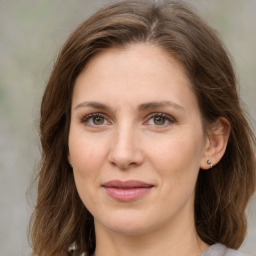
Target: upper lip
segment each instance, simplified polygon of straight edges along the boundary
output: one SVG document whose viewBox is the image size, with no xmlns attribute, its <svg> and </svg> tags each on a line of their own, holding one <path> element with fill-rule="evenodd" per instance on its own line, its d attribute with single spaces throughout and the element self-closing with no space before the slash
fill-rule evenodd
<svg viewBox="0 0 256 256">
<path fill-rule="evenodd" d="M 129 180 L 125 181 L 117 180 L 112 180 L 103 184 L 103 187 L 120 188 L 124 188 L 122 189 L 129 188 L 148 188 L 153 187 L 153 184 L 152 184 L 145 182 L 137 180 Z"/>
</svg>

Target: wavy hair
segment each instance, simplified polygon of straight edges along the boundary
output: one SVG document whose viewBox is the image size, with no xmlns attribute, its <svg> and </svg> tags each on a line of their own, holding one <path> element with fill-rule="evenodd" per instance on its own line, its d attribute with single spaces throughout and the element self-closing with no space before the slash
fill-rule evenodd
<svg viewBox="0 0 256 256">
<path fill-rule="evenodd" d="M 68 142 L 72 93 L 76 78 L 92 57 L 108 48 L 115 47 L 124 47 L 130 44 L 143 43 L 149 43 L 164 49 L 166 53 L 176 57 L 184 67 L 191 82 L 199 104 L 204 125 L 206 130 L 218 117 L 224 117 L 231 123 L 231 130 L 226 151 L 222 159 L 211 172 L 200 170 L 196 186 L 195 201 L 195 224 L 198 234 L 203 241 L 209 244 L 220 242 L 231 248 L 238 248 L 245 238 L 247 223 L 245 213 L 246 206 L 255 189 L 255 137 L 249 125 L 245 114 L 242 109 L 236 86 L 236 79 L 232 65 L 227 53 L 216 33 L 189 7 L 185 4 L 180 2 L 167 2 L 136 1 L 132 0 L 114 3 L 103 8 L 79 26 L 70 36 L 61 50 L 51 73 L 41 104 L 40 134 L 42 153 L 38 177 L 38 195 L 35 209 L 30 221 L 30 233 L 33 251 L 33 255 L 44 256 L 60 256 L 69 255 L 69 246 L 75 242 L 76 248 L 74 255 L 80 255 L 83 251 L 90 255 L 95 250 L 95 238 L 93 218 L 81 201 L 76 190 L 72 169 L 67 161 L 68 149 Z"/>
</svg>

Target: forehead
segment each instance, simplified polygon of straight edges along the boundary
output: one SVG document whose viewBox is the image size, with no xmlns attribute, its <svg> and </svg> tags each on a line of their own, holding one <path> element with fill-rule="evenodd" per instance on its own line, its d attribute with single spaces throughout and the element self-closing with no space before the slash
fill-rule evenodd
<svg viewBox="0 0 256 256">
<path fill-rule="evenodd" d="M 105 50 L 92 58 L 87 64 L 76 80 L 73 97 L 73 101 L 81 101 L 86 99 L 93 100 L 97 99 L 102 101 L 111 100 L 139 100 L 144 101 L 159 100 L 163 101 L 168 100 L 176 100 L 180 102 L 184 102 L 189 98 L 195 99 L 191 84 L 181 63 L 167 52 L 159 47 L 149 44 L 137 44 L 131 45 L 124 48 L 113 48 Z"/>
<path fill-rule="evenodd" d="M 185 76 L 186 71 L 184 67 L 178 59 L 172 54 L 166 50 L 159 46 L 155 45 L 151 43 L 135 43 L 133 44 L 129 44 L 125 46 L 109 48 L 101 51 L 95 55 L 89 60 L 84 69 L 81 73 L 90 72 L 95 68 L 96 65 L 99 70 L 101 67 L 101 74 L 103 74 L 103 71 L 106 70 L 116 63 L 115 67 L 117 72 L 121 68 L 125 68 L 127 71 L 127 73 L 131 71 L 136 74 L 137 72 L 134 72 L 133 66 L 135 65 L 139 67 L 138 72 L 142 72 L 148 73 L 150 69 L 148 69 L 153 67 L 151 71 L 155 68 L 156 72 L 158 68 L 156 64 L 161 62 L 161 69 L 165 70 L 170 68 L 170 64 L 174 68 L 176 68 L 181 73 Z M 143 65 L 146 69 L 142 70 Z M 118 64 L 123 64 L 119 67 Z M 165 73 L 161 71 L 162 75 Z M 164 65 L 166 67 L 163 69 Z"/>
</svg>

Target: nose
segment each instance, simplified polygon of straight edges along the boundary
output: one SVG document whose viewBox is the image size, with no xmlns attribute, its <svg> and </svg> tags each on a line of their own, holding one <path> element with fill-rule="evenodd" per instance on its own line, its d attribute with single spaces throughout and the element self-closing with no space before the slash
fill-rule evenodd
<svg viewBox="0 0 256 256">
<path fill-rule="evenodd" d="M 121 127 L 114 132 L 113 139 L 110 151 L 108 156 L 108 160 L 111 164 L 124 170 L 133 167 L 139 166 L 143 163 L 144 159 L 143 150 L 142 151 L 142 146 L 139 139 L 138 132 L 135 128 L 127 125 L 122 127 Z"/>
</svg>

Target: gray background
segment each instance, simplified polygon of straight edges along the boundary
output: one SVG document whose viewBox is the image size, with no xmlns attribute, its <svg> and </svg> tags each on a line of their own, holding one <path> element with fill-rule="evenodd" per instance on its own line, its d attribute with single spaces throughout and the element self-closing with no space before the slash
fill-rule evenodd
<svg viewBox="0 0 256 256">
<path fill-rule="evenodd" d="M 47 80 L 59 48 L 72 30 L 87 17 L 105 3 L 110 1 L 60 0 L 44 0 L 39 1 L 33 0 L 0 0 L 0 133 L 0 256 L 29 255 L 30 251 L 27 240 L 27 227 L 29 216 L 32 210 L 36 193 L 32 193 L 33 198 L 25 196 L 33 173 L 40 158 L 40 148 L 38 136 L 38 124 L 40 100 Z M 233 57 L 233 61 L 236 68 L 240 86 L 240 93 L 247 106 L 248 111 L 254 120 L 256 116 L 256 89 L 255 85 L 256 77 L 255 61 L 256 31 L 256 0 L 193 0 L 190 1 L 211 26 L 217 30 Z M 241 250 L 251 255 L 256 255 L 256 198 L 253 199 L 248 209 L 249 225 L 248 236 Z"/>
</svg>

